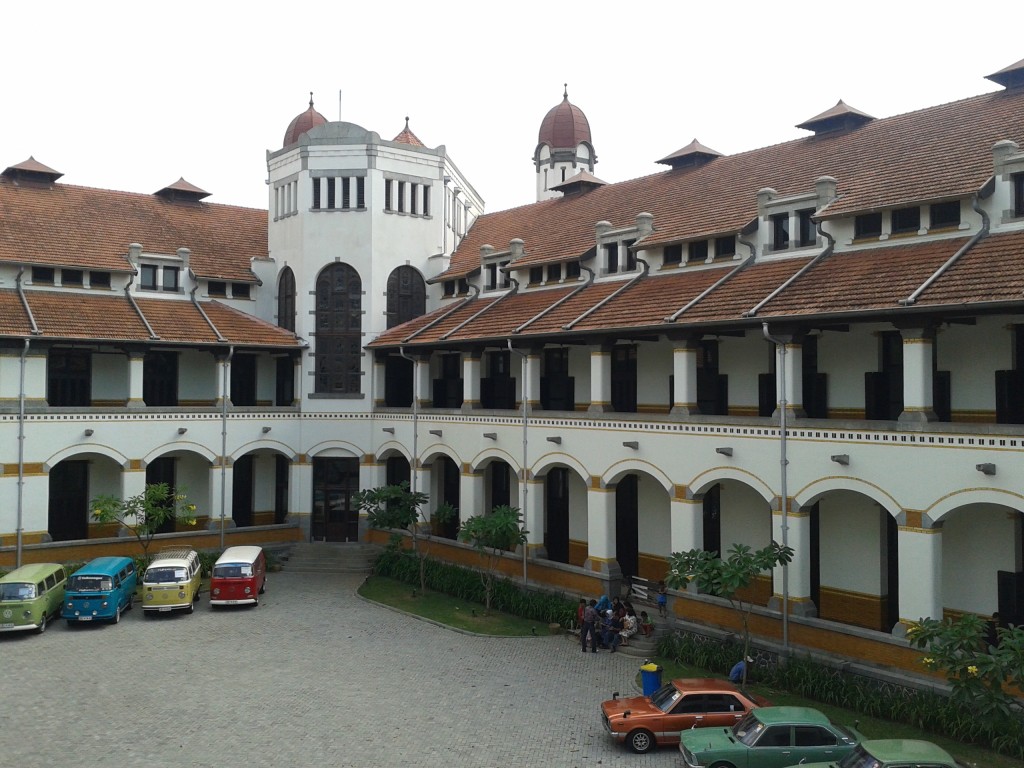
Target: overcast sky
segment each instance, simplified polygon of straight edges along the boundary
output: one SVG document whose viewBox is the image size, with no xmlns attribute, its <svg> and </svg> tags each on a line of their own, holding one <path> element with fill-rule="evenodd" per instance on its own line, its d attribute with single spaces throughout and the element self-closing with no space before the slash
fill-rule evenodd
<svg viewBox="0 0 1024 768">
<path fill-rule="evenodd" d="M 664 170 L 653 162 L 696 139 L 726 155 L 807 135 L 793 126 L 833 106 L 838 99 L 879 118 L 998 89 L 983 76 L 1024 58 L 1024 39 L 1012 32 L 1021 20 L 1020 4 L 998 0 L 975 4 L 865 0 L 852 4 L 813 2 L 576 2 L 520 0 L 502 3 L 390 0 L 386 2 L 152 2 L 5 3 L 0 148 L 0 169 L 33 157 L 65 174 L 64 183 L 150 193 L 182 177 L 212 194 L 207 201 L 267 208 L 265 152 L 280 148 L 285 130 L 314 92 L 315 107 L 330 120 L 350 120 L 391 140 L 410 116 L 410 127 L 427 146 L 443 145 L 493 211 L 535 201 L 533 157 L 540 121 L 561 99 L 565 81 L 571 99 L 589 118 L 598 159 L 595 175 L 611 183 Z"/>
</svg>

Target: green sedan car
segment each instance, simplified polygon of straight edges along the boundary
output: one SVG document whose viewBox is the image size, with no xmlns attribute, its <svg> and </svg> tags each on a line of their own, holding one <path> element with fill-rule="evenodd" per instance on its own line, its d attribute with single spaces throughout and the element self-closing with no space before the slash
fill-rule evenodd
<svg viewBox="0 0 1024 768">
<path fill-rule="evenodd" d="M 855 729 L 834 725 L 822 712 L 806 707 L 780 706 L 754 709 L 731 728 L 705 728 L 681 733 L 680 749 L 686 768 L 786 768 L 803 762 L 839 761 L 852 751 L 863 738 Z"/>
<path fill-rule="evenodd" d="M 800 768 L 966 768 L 964 764 L 956 760 L 940 747 L 925 741 L 901 739 L 863 741 L 841 760 L 808 764 L 804 764 Z"/>
</svg>

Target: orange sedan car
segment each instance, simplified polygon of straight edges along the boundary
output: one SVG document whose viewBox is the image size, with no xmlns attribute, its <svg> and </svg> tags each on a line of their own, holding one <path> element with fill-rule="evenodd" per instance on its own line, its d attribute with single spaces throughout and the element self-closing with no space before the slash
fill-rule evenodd
<svg viewBox="0 0 1024 768">
<path fill-rule="evenodd" d="M 700 679 L 677 679 L 667 683 L 650 695 L 620 699 L 617 694 L 601 704 L 603 725 L 608 733 L 618 742 L 625 742 L 634 752 L 644 753 L 660 745 L 677 745 L 680 740 L 680 731 L 696 727 L 731 727 L 754 707 L 771 705 L 766 699 L 746 693 L 731 682 L 718 679 L 704 678 Z"/>
</svg>

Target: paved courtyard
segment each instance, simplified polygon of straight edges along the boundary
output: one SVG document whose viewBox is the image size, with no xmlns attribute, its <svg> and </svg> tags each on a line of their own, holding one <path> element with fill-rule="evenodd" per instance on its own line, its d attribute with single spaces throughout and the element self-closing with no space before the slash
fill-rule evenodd
<svg viewBox="0 0 1024 768">
<path fill-rule="evenodd" d="M 68 627 L 61 621 L 42 634 L 0 634 L 0 764 L 13 767 L 230 766 L 481 766 L 674 766 L 679 753 L 671 747 L 640 757 L 611 742 L 602 729 L 597 705 L 613 691 L 631 693 L 640 660 L 619 654 L 584 654 L 565 637 L 489 638 L 460 634 L 362 600 L 355 593 L 362 576 L 284 572 L 272 574 L 260 607 L 211 611 L 205 592 L 195 614 L 145 617 L 138 606 L 117 625 Z"/>
</svg>

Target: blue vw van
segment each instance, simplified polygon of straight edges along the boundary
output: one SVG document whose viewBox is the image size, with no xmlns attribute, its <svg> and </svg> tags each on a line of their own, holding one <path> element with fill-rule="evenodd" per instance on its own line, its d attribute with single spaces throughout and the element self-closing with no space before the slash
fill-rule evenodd
<svg viewBox="0 0 1024 768">
<path fill-rule="evenodd" d="M 137 573 L 132 558 L 109 556 L 94 559 L 78 570 L 68 579 L 62 611 L 62 617 L 67 620 L 69 626 L 78 622 L 107 621 L 118 623 L 123 611 L 132 609 L 137 583 Z"/>
</svg>

